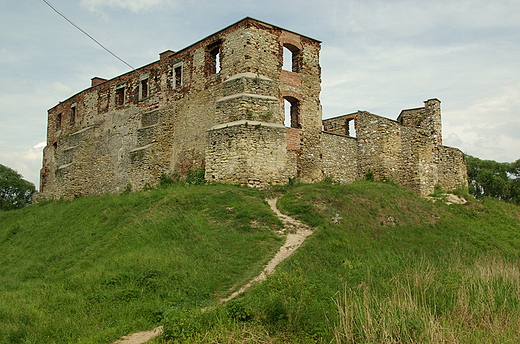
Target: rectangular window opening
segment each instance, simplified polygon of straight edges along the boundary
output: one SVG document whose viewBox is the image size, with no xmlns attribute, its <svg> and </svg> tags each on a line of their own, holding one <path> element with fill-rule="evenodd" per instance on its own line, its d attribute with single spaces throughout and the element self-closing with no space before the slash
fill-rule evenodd
<svg viewBox="0 0 520 344">
<path fill-rule="evenodd" d="M 141 99 L 147 98 L 149 95 L 149 79 L 142 79 L 140 85 L 140 92 L 139 94 Z"/>
<path fill-rule="evenodd" d="M 76 120 L 76 106 L 72 106 L 71 108 L 70 117 L 70 124 L 74 124 Z"/>
<path fill-rule="evenodd" d="M 121 88 L 116 89 L 116 93 L 115 98 L 116 106 L 120 106 L 124 105 L 125 99 L 125 87 L 121 87 Z"/>
<path fill-rule="evenodd" d="M 355 121 L 356 120 L 352 119 L 347 122 L 347 136 L 354 137 L 356 137 L 355 122 Z"/>
<path fill-rule="evenodd" d="M 182 87 L 182 65 L 181 65 L 174 67 L 174 89 L 177 89 Z"/>
<path fill-rule="evenodd" d="M 217 41 L 217 42 L 212 44 L 207 48 L 209 52 L 209 57 L 208 66 L 210 74 L 218 74 L 221 70 L 221 41 Z"/>
<path fill-rule="evenodd" d="M 60 112 L 58 115 L 57 113 L 56 122 L 56 129 L 61 129 L 62 119 L 62 115 Z"/>
<path fill-rule="evenodd" d="M 220 52 L 217 52 L 215 56 L 215 72 L 216 74 L 220 72 L 221 70 L 221 69 Z"/>
</svg>

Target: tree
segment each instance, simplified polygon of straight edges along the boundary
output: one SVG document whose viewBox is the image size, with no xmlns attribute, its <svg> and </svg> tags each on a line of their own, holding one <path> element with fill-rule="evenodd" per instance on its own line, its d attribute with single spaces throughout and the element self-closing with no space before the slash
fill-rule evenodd
<svg viewBox="0 0 520 344">
<path fill-rule="evenodd" d="M 490 160 L 482 160 L 468 155 L 466 158 L 470 191 L 476 198 L 489 197 L 495 197 L 502 200 L 520 204 L 520 159 L 512 163 L 502 163 Z"/>
<path fill-rule="evenodd" d="M 16 171 L 6 166 L 0 164 L 0 210 L 12 210 L 21 208 L 31 204 L 32 194 L 36 191 L 34 184 L 23 179 L 21 175 Z"/>
</svg>

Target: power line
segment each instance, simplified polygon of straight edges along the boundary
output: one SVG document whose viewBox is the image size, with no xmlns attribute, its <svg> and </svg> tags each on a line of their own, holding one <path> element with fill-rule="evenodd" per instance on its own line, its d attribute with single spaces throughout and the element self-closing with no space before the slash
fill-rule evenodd
<svg viewBox="0 0 520 344">
<path fill-rule="evenodd" d="M 108 49 L 86 32 L 83 30 L 69 19 L 46 0 L 43 0 L 44 4 L 45 3 L 52 9 L 66 20 L 72 25 L 75 27 L 92 40 L 109 53 L 116 58 L 125 64 L 133 70 L 135 70 L 136 69 L 116 55 Z"/>
</svg>

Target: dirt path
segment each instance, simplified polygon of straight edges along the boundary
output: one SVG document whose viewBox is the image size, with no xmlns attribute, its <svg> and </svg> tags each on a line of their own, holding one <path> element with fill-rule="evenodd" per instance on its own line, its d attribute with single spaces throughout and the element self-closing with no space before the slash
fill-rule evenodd
<svg viewBox="0 0 520 344">
<path fill-rule="evenodd" d="M 278 218 L 282 221 L 284 225 L 283 232 L 287 234 L 285 243 L 268 263 L 261 273 L 228 297 L 220 300 L 222 302 L 228 302 L 244 292 L 254 284 L 254 283 L 264 281 L 268 275 L 274 273 L 275 267 L 284 260 L 293 254 L 302 244 L 307 236 L 311 235 L 313 232 L 308 226 L 293 218 L 283 214 L 279 210 L 276 206 L 277 198 L 267 200 L 271 208 L 276 214 Z"/>
<path fill-rule="evenodd" d="M 286 241 L 271 260 L 268 263 L 261 273 L 228 297 L 218 300 L 222 303 L 230 301 L 247 290 L 254 284 L 258 282 L 260 283 L 266 279 L 268 275 L 274 273 L 276 266 L 295 252 L 303 243 L 307 236 L 311 235 L 313 232 L 308 226 L 297 220 L 281 213 L 276 206 L 277 198 L 266 200 L 279 219 L 283 222 L 284 226 L 282 231 L 286 236 Z M 143 344 L 156 337 L 162 333 L 162 325 L 152 330 L 136 333 L 123 337 L 112 344 Z"/>
<path fill-rule="evenodd" d="M 141 332 L 136 333 L 126 336 L 124 336 L 120 339 L 113 343 L 114 344 L 141 344 L 145 343 L 161 334 L 162 334 L 162 326 L 158 326 L 160 327 L 157 327 L 152 330 Z"/>
</svg>

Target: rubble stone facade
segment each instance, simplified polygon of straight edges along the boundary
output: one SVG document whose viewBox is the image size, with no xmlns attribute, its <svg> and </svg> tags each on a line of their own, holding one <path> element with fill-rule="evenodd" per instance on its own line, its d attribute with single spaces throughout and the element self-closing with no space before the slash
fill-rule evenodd
<svg viewBox="0 0 520 344">
<path fill-rule="evenodd" d="M 346 183 L 362 178 L 370 171 L 376 179 L 390 179 L 423 195 L 430 194 L 437 183 L 445 189 L 454 189 L 467 183 L 464 155 L 460 150 L 442 146 L 440 103 L 437 99 L 428 100 L 422 108 L 403 111 L 396 121 L 361 111 L 353 114 L 322 120 L 320 100 L 321 72 L 319 61 L 320 41 L 250 18 L 246 18 L 177 52 L 168 51 L 161 53 L 158 61 L 109 80 L 96 77 L 92 79 L 91 87 L 60 103 L 48 111 L 47 145 L 45 149 L 40 186 L 41 196 L 48 198 L 72 197 L 78 195 L 121 192 L 130 186 L 133 191 L 157 184 L 162 174 L 185 175 L 189 170 L 204 169 L 207 182 L 221 182 L 255 186 L 286 183 L 293 177 L 305 182 L 317 182 L 328 176 Z M 290 66 L 284 66 L 284 53 L 289 56 Z"/>
</svg>

